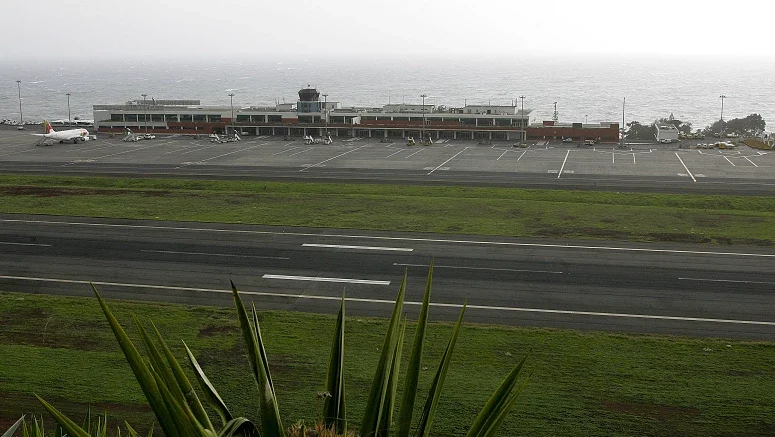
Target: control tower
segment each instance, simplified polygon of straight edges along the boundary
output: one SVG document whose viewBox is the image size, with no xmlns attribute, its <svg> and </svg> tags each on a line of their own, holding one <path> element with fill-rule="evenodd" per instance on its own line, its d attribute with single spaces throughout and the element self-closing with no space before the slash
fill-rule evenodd
<svg viewBox="0 0 775 437">
<path fill-rule="evenodd" d="M 298 92 L 299 96 L 299 100 L 297 103 L 297 112 L 300 113 L 321 112 L 322 108 L 320 100 L 320 93 L 314 88 L 309 87 L 302 89 Z"/>
</svg>

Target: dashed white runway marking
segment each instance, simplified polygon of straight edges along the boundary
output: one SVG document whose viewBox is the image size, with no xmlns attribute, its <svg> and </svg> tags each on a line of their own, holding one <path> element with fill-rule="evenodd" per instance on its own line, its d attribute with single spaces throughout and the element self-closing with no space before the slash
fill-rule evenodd
<svg viewBox="0 0 775 437">
<path fill-rule="evenodd" d="M 324 244 L 304 243 L 302 247 L 330 248 L 343 249 L 366 250 L 391 251 L 395 251 L 410 252 L 414 250 L 411 248 L 388 247 L 370 246 L 344 245 Z"/>
<path fill-rule="evenodd" d="M 694 176 L 688 168 L 680 157 L 678 153 L 679 152 L 675 152 L 675 156 L 678 158 L 682 165 L 686 170 L 688 174 L 694 182 L 697 182 Z"/>
<path fill-rule="evenodd" d="M 290 151 L 295 150 L 299 148 L 298 146 L 295 146 L 288 148 L 279 152 L 277 152 L 269 156 L 275 156 L 281 154 L 286 153 Z M 288 155 L 291 156 L 293 155 Z"/>
<path fill-rule="evenodd" d="M 404 159 L 407 159 L 423 151 L 425 149 L 420 149 L 415 152 L 405 157 Z"/>
<path fill-rule="evenodd" d="M 464 152 L 469 148 L 467 147 L 465 147 L 465 148 L 445 161 L 441 164 L 429 172 L 428 175 L 432 174 L 433 173 L 437 170 L 439 169 L 447 163 L 459 155 Z"/>
<path fill-rule="evenodd" d="M 270 274 L 265 274 L 261 277 L 264 279 L 291 280 L 303 281 L 322 282 L 345 283 L 359 284 L 376 285 L 390 285 L 390 281 L 356 279 L 344 278 L 322 277 L 317 276 L 313 277 L 309 276 L 280 275 Z"/>
<path fill-rule="evenodd" d="M 204 164 L 211 160 L 219 158 L 237 153 L 249 150 L 266 145 L 267 143 L 262 143 L 253 146 L 247 147 L 222 154 L 205 159 L 197 161 L 197 164 Z M 181 168 L 180 166 L 175 168 Z"/>
<path fill-rule="evenodd" d="M 310 151 L 315 149 L 315 147 L 311 147 L 291 154 L 287 156 L 293 156 Z"/>
<path fill-rule="evenodd" d="M 291 258 L 285 257 L 264 256 L 244 255 L 230 254 L 212 253 L 198 252 L 176 251 L 154 250 L 141 250 L 141 252 L 151 253 L 172 254 L 192 255 L 203 256 L 226 257 L 241 258 L 264 259 L 288 260 Z"/>
<path fill-rule="evenodd" d="M 138 151 L 160 146 L 169 143 L 170 141 L 162 142 L 147 146 L 124 151 L 92 158 L 89 159 L 93 160 L 91 162 L 95 161 L 99 159 L 107 158 L 116 156 L 124 154 Z M 65 164 L 61 166 L 69 166 L 75 163 L 73 162 Z"/>
<path fill-rule="evenodd" d="M 558 180 L 561 176 L 567 161 L 570 151 L 569 149 L 566 154 L 565 158 L 561 167 L 561 168 L 558 173 Z"/>
<path fill-rule="evenodd" d="M 368 146 L 368 144 L 364 145 L 346 152 L 340 154 L 333 157 L 320 162 L 316 164 L 311 165 L 300 170 L 298 171 L 302 172 L 314 167 L 319 166 L 324 163 L 340 157 L 345 155 L 356 151 Z"/>
</svg>

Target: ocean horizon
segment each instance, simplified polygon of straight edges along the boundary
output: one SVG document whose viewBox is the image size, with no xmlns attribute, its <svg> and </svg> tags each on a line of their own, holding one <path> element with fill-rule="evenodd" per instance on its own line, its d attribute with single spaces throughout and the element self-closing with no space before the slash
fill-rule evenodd
<svg viewBox="0 0 775 437">
<path fill-rule="evenodd" d="M 692 123 L 693 129 L 703 128 L 721 118 L 721 94 L 725 95 L 723 119 L 741 118 L 753 113 L 761 114 L 771 128 L 775 122 L 775 61 L 749 58 L 714 60 L 695 57 L 601 56 L 513 56 L 503 59 L 489 57 L 353 56 L 275 56 L 252 60 L 117 59 L 80 62 L 69 60 L 0 60 L 0 119 L 19 120 L 19 100 L 16 80 L 20 80 L 24 121 L 68 119 L 66 92 L 70 94 L 71 117 L 93 119 L 92 104 L 120 104 L 147 94 L 148 99 L 197 99 L 204 105 L 229 105 L 229 94 L 234 93 L 234 108 L 296 101 L 298 89 L 311 86 L 343 106 L 380 107 L 389 103 L 421 103 L 421 94 L 427 94 L 426 103 L 456 107 L 468 104 L 521 105 L 520 96 L 524 96 L 524 107 L 534 109 L 542 121 L 552 119 L 556 101 L 559 120 L 563 122 L 621 122 L 624 97 L 626 124 L 634 120 L 646 124 L 671 114 L 677 119 Z"/>
</svg>

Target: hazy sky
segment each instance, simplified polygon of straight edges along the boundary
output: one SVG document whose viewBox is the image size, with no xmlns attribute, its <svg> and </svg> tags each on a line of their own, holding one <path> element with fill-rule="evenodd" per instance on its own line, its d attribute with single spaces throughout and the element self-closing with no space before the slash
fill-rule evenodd
<svg viewBox="0 0 775 437">
<path fill-rule="evenodd" d="M 2 59 L 73 56 L 134 58 L 147 57 L 248 57 L 279 55 L 405 54 L 435 56 L 477 53 L 492 55 L 554 54 L 714 55 L 775 57 L 775 2 L 767 0 L 707 1 L 681 0 L 663 1 L 589 0 L 585 1 L 407 0 L 381 1 L 363 0 L 243 1 L 225 0 L 40 0 L 4 2 L 0 19 L 0 35 Z"/>
</svg>

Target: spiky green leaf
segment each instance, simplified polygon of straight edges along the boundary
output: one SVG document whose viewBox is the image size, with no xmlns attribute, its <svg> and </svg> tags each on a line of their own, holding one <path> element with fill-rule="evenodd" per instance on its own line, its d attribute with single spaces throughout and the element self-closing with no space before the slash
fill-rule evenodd
<svg viewBox="0 0 775 437">
<path fill-rule="evenodd" d="M 140 334 L 142 342 L 148 354 L 151 366 L 151 370 L 158 374 L 161 378 L 162 382 L 172 394 L 179 404 L 185 404 L 185 398 L 172 373 L 166 364 L 160 352 L 137 317 L 133 313 L 132 317 L 137 329 Z"/>
<path fill-rule="evenodd" d="M 335 332 L 331 350 L 327 376 L 326 391 L 327 395 L 323 403 L 323 418 L 325 427 L 329 428 L 333 427 L 338 434 L 343 434 L 347 427 L 346 418 L 345 389 L 344 374 L 344 347 L 345 295 L 343 291 L 340 308 L 337 319 Z"/>
<path fill-rule="evenodd" d="M 396 401 L 397 384 L 399 377 L 401 359 L 404 339 L 406 326 L 406 318 L 404 318 L 400 329 L 398 338 L 396 342 L 391 365 L 386 394 L 385 405 L 382 411 L 382 416 L 379 422 L 379 428 L 376 435 L 380 437 L 387 437 L 393 424 L 393 413 L 395 409 Z"/>
<path fill-rule="evenodd" d="M 215 410 L 221 419 L 223 425 L 225 426 L 227 422 L 231 421 L 233 417 L 229 411 L 223 400 L 204 372 L 193 354 L 184 341 L 183 343 L 185 348 L 192 368 L 199 384 L 205 394 L 205 396 L 208 401 Z"/>
<path fill-rule="evenodd" d="M 25 415 L 22 415 L 14 424 L 3 433 L 2 437 L 11 437 L 19 427 L 24 421 Z"/>
<path fill-rule="evenodd" d="M 409 361 L 403 389 L 404 390 L 399 412 L 398 421 L 396 425 L 396 437 L 408 437 L 410 432 L 413 413 L 416 399 L 419 376 L 422 365 L 422 359 L 425 334 L 427 323 L 430 304 L 430 299 L 432 283 L 434 260 L 432 259 L 430 263 L 426 284 L 426 288 L 417 324 L 413 346 Z"/>
<path fill-rule="evenodd" d="M 384 339 L 380 357 L 378 362 L 364 413 L 364 417 L 361 423 L 360 437 L 377 437 L 387 400 L 391 366 L 393 362 L 393 356 L 398 339 L 400 315 L 402 311 L 406 287 L 407 273 L 405 272 L 393 310 L 386 334 Z"/>
<path fill-rule="evenodd" d="M 466 437 L 490 437 L 494 436 L 507 413 L 513 408 L 517 396 L 525 386 L 525 382 L 520 386 L 517 385 L 523 367 L 529 355 L 529 352 L 510 373 L 504 380 L 490 398 L 478 415 L 467 434 Z"/>
<path fill-rule="evenodd" d="M 255 425 L 249 420 L 243 417 L 239 417 L 229 421 L 217 435 L 219 437 L 258 437 L 259 435 L 258 430 Z"/>
<path fill-rule="evenodd" d="M 188 437 L 179 433 L 175 428 L 172 418 L 153 375 L 131 340 L 116 319 L 94 285 L 90 284 L 107 319 L 119 345 L 138 382 L 164 433 L 168 437 Z"/>
<path fill-rule="evenodd" d="M 416 437 L 424 437 L 429 435 L 432 423 L 435 417 L 435 413 L 440 397 L 443 386 L 455 347 L 464 315 L 467 307 L 467 298 L 459 315 L 451 337 L 443 354 L 430 388 L 417 428 Z"/>
<path fill-rule="evenodd" d="M 80 427 L 74 422 L 59 411 L 36 394 L 34 395 L 44 407 L 54 418 L 57 423 L 72 437 L 90 437 L 88 433 Z"/>
<path fill-rule="evenodd" d="M 282 437 L 284 433 L 274 390 L 266 359 L 266 353 L 260 335 L 260 329 L 255 311 L 253 315 L 255 327 L 251 327 L 246 310 L 235 285 L 231 282 L 232 290 L 244 339 L 247 347 L 249 360 L 253 370 L 254 378 L 258 386 L 261 424 L 262 437 Z"/>
<path fill-rule="evenodd" d="M 161 335 L 156 326 L 152 324 L 158 341 L 161 346 L 177 386 L 182 394 L 185 401 L 202 427 L 215 433 L 215 430 L 210 420 L 208 415 L 195 392 L 192 386 L 179 363 L 172 353 L 166 342 Z"/>
</svg>

